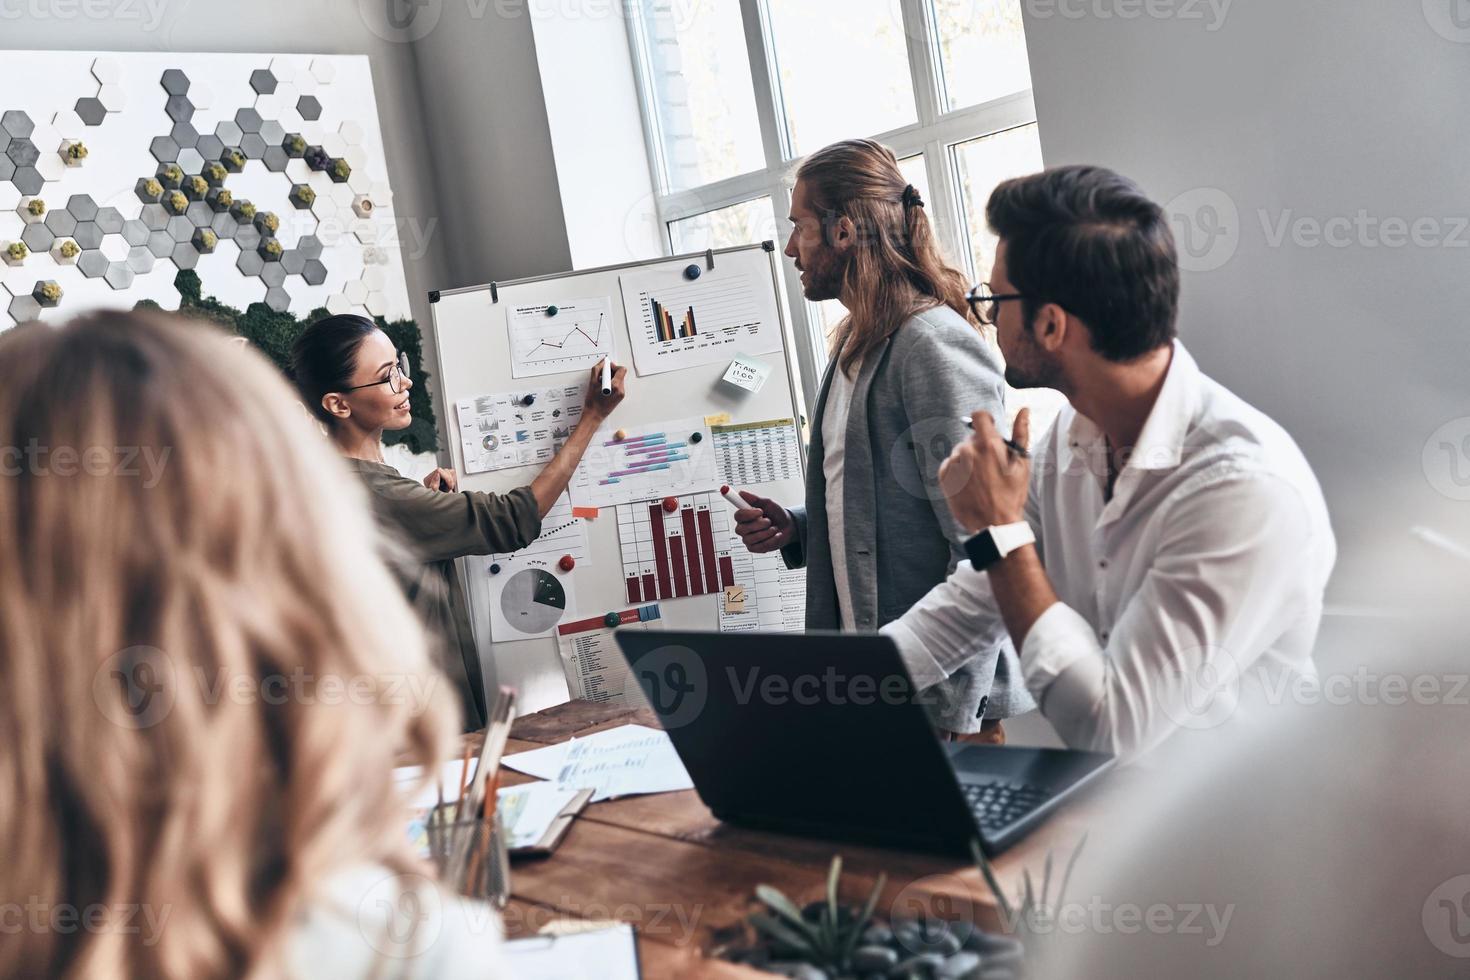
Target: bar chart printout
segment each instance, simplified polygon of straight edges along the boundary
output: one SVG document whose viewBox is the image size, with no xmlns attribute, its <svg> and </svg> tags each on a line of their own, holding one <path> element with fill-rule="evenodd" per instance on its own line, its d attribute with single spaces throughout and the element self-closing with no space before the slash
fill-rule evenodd
<svg viewBox="0 0 1470 980">
<path fill-rule="evenodd" d="M 729 544 L 730 537 L 729 508 L 718 494 L 704 493 L 678 498 L 678 509 L 670 513 L 659 500 L 618 506 L 618 524 L 627 601 L 636 604 L 719 593 L 736 582 Z"/>
<path fill-rule="evenodd" d="M 780 321 L 776 297 L 768 278 L 768 261 L 763 254 L 751 260 L 762 264 L 761 273 L 720 266 L 690 281 L 678 270 L 659 269 L 625 273 L 620 277 L 624 309 L 637 373 L 644 376 L 715 363 L 726 365 L 739 354 L 756 356 L 781 350 Z"/>
<path fill-rule="evenodd" d="M 709 428 L 702 417 L 695 417 L 620 429 L 611 421 L 599 428 L 576 471 L 569 491 L 576 506 L 608 507 L 656 498 L 713 490 L 721 485 Z"/>
</svg>

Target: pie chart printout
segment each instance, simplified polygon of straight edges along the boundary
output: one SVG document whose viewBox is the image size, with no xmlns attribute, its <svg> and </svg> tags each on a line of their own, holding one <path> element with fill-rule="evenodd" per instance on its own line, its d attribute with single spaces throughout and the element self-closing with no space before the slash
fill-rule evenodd
<svg viewBox="0 0 1470 980">
<path fill-rule="evenodd" d="M 567 594 L 561 582 L 552 573 L 540 568 L 528 568 L 516 572 L 508 579 L 500 597 L 501 611 L 509 625 L 514 629 L 529 635 L 542 634 L 550 630 L 563 619 L 567 611 Z"/>
</svg>

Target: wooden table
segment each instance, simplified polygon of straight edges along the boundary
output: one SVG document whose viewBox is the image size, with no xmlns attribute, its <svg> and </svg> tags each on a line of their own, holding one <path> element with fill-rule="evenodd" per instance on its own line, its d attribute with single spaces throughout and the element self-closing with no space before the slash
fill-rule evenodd
<svg viewBox="0 0 1470 980">
<path fill-rule="evenodd" d="M 507 933 L 513 937 L 531 934 L 549 922 L 567 918 L 626 920 L 637 927 L 645 978 L 757 978 L 771 975 L 706 956 L 720 930 L 735 926 L 756 907 L 752 894 L 758 884 L 772 884 L 800 904 L 822 897 L 830 858 L 841 853 L 844 862 L 843 899 L 855 903 L 866 896 L 881 872 L 889 876 L 879 911 L 913 915 L 925 907 L 947 918 L 971 918 L 989 930 L 1000 928 L 994 901 L 975 866 L 967 861 L 743 829 L 718 822 L 693 791 L 623 798 L 589 805 L 550 858 L 516 862 L 512 869 L 512 898 L 504 914 Z M 511 754 L 629 723 L 659 727 L 652 713 L 574 701 L 517 720 L 506 753 Z M 994 863 L 1003 886 L 1013 895 L 1027 866 L 1038 875 L 1048 848 L 1065 858 L 1082 834 L 1090 807 L 1087 800 L 1062 812 Z M 532 778 L 503 768 L 502 786 L 530 782 Z"/>
</svg>

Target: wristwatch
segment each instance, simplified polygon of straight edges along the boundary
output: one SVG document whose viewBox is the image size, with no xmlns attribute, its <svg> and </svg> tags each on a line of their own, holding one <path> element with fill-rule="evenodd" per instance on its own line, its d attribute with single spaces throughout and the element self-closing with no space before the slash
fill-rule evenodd
<svg viewBox="0 0 1470 980">
<path fill-rule="evenodd" d="M 1024 546 L 1035 542 L 1035 536 L 1028 522 L 1023 521 L 1009 524 L 992 526 L 981 531 L 965 542 L 965 548 L 975 569 L 984 570 L 1010 553 Z"/>
</svg>

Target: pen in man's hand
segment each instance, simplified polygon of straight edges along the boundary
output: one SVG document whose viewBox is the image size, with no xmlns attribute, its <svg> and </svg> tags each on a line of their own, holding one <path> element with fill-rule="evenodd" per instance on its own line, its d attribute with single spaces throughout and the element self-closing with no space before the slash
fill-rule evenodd
<svg viewBox="0 0 1470 980">
<path fill-rule="evenodd" d="M 1030 458 L 1031 455 L 1028 449 L 1021 446 L 1013 440 L 1005 437 L 1004 442 L 1011 452 L 1022 458 Z M 964 416 L 960 418 L 966 426 L 973 431 L 974 427 L 972 417 Z"/>
</svg>

